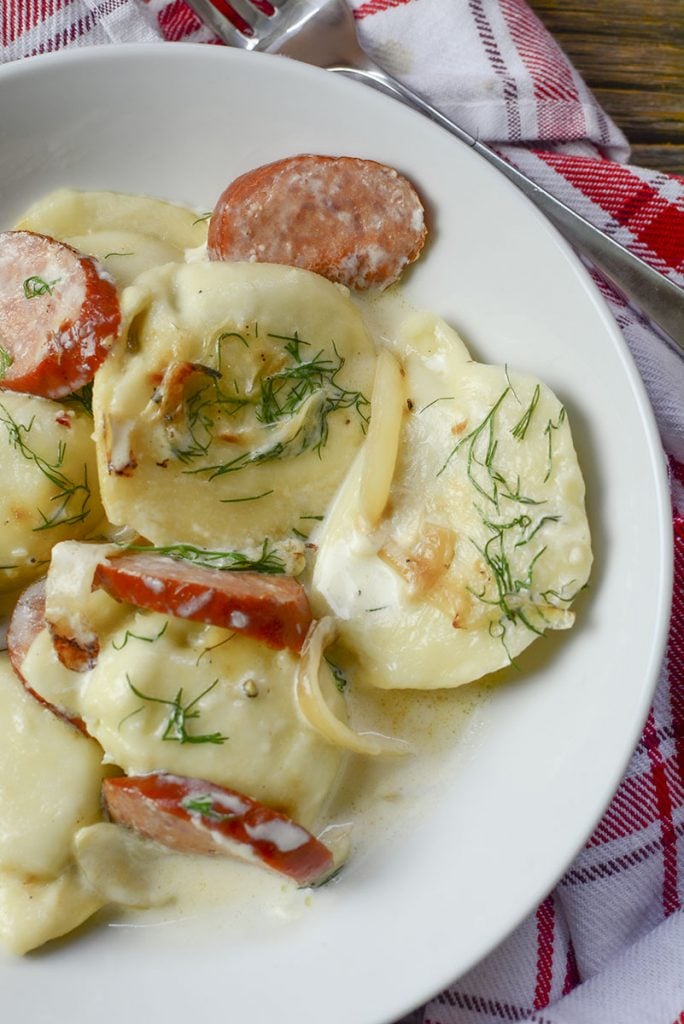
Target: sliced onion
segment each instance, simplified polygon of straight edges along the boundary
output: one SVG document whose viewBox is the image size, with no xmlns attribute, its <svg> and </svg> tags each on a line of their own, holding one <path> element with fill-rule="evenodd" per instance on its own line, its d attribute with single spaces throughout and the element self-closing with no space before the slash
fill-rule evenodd
<svg viewBox="0 0 684 1024">
<path fill-rule="evenodd" d="M 298 708 L 308 725 L 332 744 L 355 753 L 374 756 L 381 755 L 401 755 L 409 753 L 412 748 L 403 740 L 373 732 L 357 733 L 337 718 L 327 705 L 321 689 L 319 675 L 322 656 L 327 646 L 334 641 L 337 630 L 335 621 L 330 617 L 325 617 L 316 623 L 307 636 L 302 652 L 295 690 Z"/>
<path fill-rule="evenodd" d="M 63 541 L 53 547 L 46 583 L 45 619 L 53 635 L 67 647 L 74 646 L 83 652 L 87 662 L 86 656 L 97 651 L 98 639 L 83 612 L 92 590 L 93 578 L 97 565 L 119 549 L 114 544 L 87 544 L 74 541 Z M 69 664 L 65 663 L 69 668 L 75 668 L 77 662 Z M 57 655 L 62 659 L 58 646 Z"/>
<path fill-rule="evenodd" d="M 388 499 L 398 452 L 401 427 L 405 406 L 405 398 L 402 372 L 399 362 L 387 349 L 382 349 L 378 356 L 371 400 L 372 414 L 367 436 L 364 444 L 359 503 L 362 524 L 368 530 L 374 529 L 380 521 Z"/>
</svg>

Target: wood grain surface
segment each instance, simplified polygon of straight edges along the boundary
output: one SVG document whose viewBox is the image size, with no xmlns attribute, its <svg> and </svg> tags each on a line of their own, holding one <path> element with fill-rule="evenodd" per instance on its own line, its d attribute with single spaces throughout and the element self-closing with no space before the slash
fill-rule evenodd
<svg viewBox="0 0 684 1024">
<path fill-rule="evenodd" d="M 571 59 L 604 108 L 625 133 L 632 147 L 631 163 L 684 175 L 684 0 L 527 0 Z"/>
</svg>

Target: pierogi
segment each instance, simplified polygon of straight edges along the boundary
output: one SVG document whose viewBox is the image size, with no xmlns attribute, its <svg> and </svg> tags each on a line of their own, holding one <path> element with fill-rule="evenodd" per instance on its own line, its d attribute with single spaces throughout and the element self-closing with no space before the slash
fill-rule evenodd
<svg viewBox="0 0 684 1024">
<path fill-rule="evenodd" d="M 584 487 L 563 406 L 543 383 L 507 369 L 473 362 L 459 337 L 437 318 L 419 313 L 404 323 L 395 342 L 404 369 L 404 410 L 398 429 L 396 465 L 385 500 L 386 512 L 371 529 L 362 513 L 365 481 L 378 478 L 382 453 L 369 462 L 368 449 L 362 451 L 344 482 L 316 537 L 318 548 L 311 591 L 317 608 L 338 619 L 338 638 L 364 682 L 385 688 L 431 688 L 460 685 L 503 667 L 546 630 L 569 628 L 575 619 L 569 605 L 588 579 L 592 556 L 584 503 Z"/>
<path fill-rule="evenodd" d="M 235 819 L 260 811 L 260 824 L 244 826 L 270 846 L 276 868 L 342 823 L 335 798 L 349 773 L 363 786 L 366 763 L 412 758 L 412 736 L 366 725 L 358 708 L 367 692 L 454 688 L 510 666 L 534 640 L 574 624 L 573 600 L 588 582 L 592 558 L 583 482 L 565 408 L 543 382 L 509 368 L 477 363 L 454 330 L 435 315 L 412 310 L 392 291 L 380 305 L 306 270 L 272 264 L 209 261 L 206 250 L 207 219 L 188 209 L 147 197 L 61 190 L 36 202 L 19 221 L 19 229 L 48 235 L 98 259 L 119 290 L 122 329 L 92 383 L 92 418 L 86 392 L 60 401 L 1 391 L 3 480 L 0 586 L 16 605 L 7 656 L 0 661 L 0 708 L 14 726 L 0 754 L 0 938 L 18 954 L 74 929 L 102 906 L 150 907 L 176 898 L 204 857 L 196 851 L 175 859 L 164 846 L 179 820 L 166 819 L 164 836 L 126 827 L 100 798 L 125 781 L 189 783 L 181 808 L 183 835 L 199 828 L 202 843 L 233 829 L 220 852 L 236 852 Z M 277 603 L 278 580 L 287 577 L 307 608 L 307 638 L 283 640 L 253 622 L 255 607 L 238 605 L 228 578 L 272 578 L 274 615 L 291 615 Z M 123 578 L 125 558 L 142 552 L 160 571 Z M 329 856 L 336 869 L 348 853 L 343 842 Z M 29 594 L 18 589 L 39 576 L 48 578 Z M 242 834 L 239 843 L 253 868 L 253 849 Z M 226 621 L 215 620 L 217 606 L 233 608 Z M 223 805 L 210 802 L 216 787 L 224 787 Z M 157 798 L 145 796 L 142 821 Z"/>
<path fill-rule="evenodd" d="M 375 358 L 373 341 L 358 310 L 340 288 L 307 271 L 274 265 L 201 262 L 166 266 L 144 274 L 123 294 L 124 338 L 96 379 L 93 398 L 99 470 L 108 517 L 114 524 L 131 526 L 158 546 L 184 541 L 206 546 L 245 545 L 290 536 L 308 516 L 322 515 L 365 435 Z"/>
</svg>

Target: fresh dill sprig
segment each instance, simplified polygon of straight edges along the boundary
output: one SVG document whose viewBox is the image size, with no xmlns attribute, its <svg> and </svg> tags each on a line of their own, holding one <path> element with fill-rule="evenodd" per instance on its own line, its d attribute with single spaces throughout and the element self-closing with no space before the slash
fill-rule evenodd
<svg viewBox="0 0 684 1024">
<path fill-rule="evenodd" d="M 214 650 L 235 639 L 237 633 L 233 632 L 216 643 L 202 649 L 195 662 L 195 667 L 197 667 L 204 656 L 211 653 Z"/>
<path fill-rule="evenodd" d="M 42 520 L 41 525 L 33 528 L 34 533 L 60 526 L 71 525 L 84 521 L 90 513 L 89 503 L 91 495 L 88 479 L 87 464 L 83 466 L 83 481 L 73 481 L 62 472 L 62 468 L 66 452 L 66 443 L 59 440 L 55 461 L 49 462 L 35 451 L 28 443 L 27 438 L 33 428 L 34 418 L 26 425 L 18 423 L 4 405 L 0 404 L 0 420 L 6 427 L 11 446 L 29 462 L 33 462 L 38 469 L 56 487 L 56 492 L 50 500 L 57 504 L 49 515 L 38 508 L 38 514 Z"/>
<path fill-rule="evenodd" d="M 450 401 L 454 400 L 454 396 L 442 396 L 434 399 L 418 410 L 418 416 L 436 404 L 443 401 Z"/>
<path fill-rule="evenodd" d="M 143 545 L 121 545 L 127 551 L 162 554 L 178 560 L 188 561 L 201 566 L 226 571 L 250 571 L 268 574 L 281 574 L 285 572 L 285 563 L 267 537 L 263 542 L 260 554 L 254 557 L 238 551 L 211 551 L 188 544 L 179 544 L 163 546 Z"/>
<path fill-rule="evenodd" d="M 232 416 L 249 407 L 257 422 L 273 430 L 272 442 L 268 443 L 268 431 L 261 446 L 239 453 L 226 461 L 185 471 L 194 474 L 206 474 L 209 480 L 241 470 L 247 466 L 299 455 L 306 450 L 315 450 L 320 454 L 328 439 L 330 414 L 345 409 L 354 409 L 365 433 L 370 417 L 370 402 L 363 393 L 342 387 L 337 378 L 345 362 L 333 343 L 334 358 L 320 350 L 306 359 L 303 349 L 311 349 L 311 345 L 296 334 L 292 336 L 269 334 L 270 339 L 283 342 L 283 348 L 291 360 L 291 364 L 262 377 L 252 395 L 242 395 L 235 381 L 233 395 L 226 393 L 217 381 L 195 393 L 187 402 L 187 420 L 190 442 L 181 449 L 175 447 L 174 455 L 187 462 L 206 455 L 214 441 L 221 438 L 216 421 L 217 415 Z M 246 337 L 236 332 L 225 332 L 217 338 L 219 374 L 221 371 L 221 342 L 233 337 L 249 347 Z M 301 419 L 293 436 L 284 439 L 276 429 L 299 415 Z"/>
<path fill-rule="evenodd" d="M 186 725 L 190 720 L 199 718 L 200 712 L 195 707 L 203 697 L 214 689 L 219 682 L 218 678 L 196 697 L 184 705 L 182 687 L 171 701 L 143 694 L 133 684 L 127 673 L 126 679 L 130 688 L 137 697 L 145 701 L 165 705 L 171 709 L 161 740 L 166 741 L 195 744 L 202 743 L 223 744 L 228 738 L 219 732 L 200 734 L 189 734 Z"/>
<path fill-rule="evenodd" d="M 63 398 L 62 401 L 79 405 L 92 416 L 92 402 L 93 382 L 91 381 L 84 385 L 78 390 Z"/>
<path fill-rule="evenodd" d="M 235 813 L 223 811 L 219 812 L 214 809 L 214 801 L 210 793 L 197 795 L 184 798 L 181 802 L 181 806 L 188 811 L 198 814 L 213 821 L 227 821 L 235 819 L 236 815 Z"/>
<path fill-rule="evenodd" d="M 218 369 L 221 373 L 221 351 L 220 346 L 223 341 L 234 338 L 240 341 L 246 348 L 250 348 L 249 343 L 244 335 L 238 332 L 223 332 L 217 337 L 218 351 Z"/>
<path fill-rule="evenodd" d="M 492 491 L 487 491 L 479 482 L 474 475 L 475 467 L 479 465 L 485 469 L 490 479 L 492 479 L 492 465 L 497 446 L 497 442 L 494 435 L 496 414 L 509 393 L 510 388 L 506 387 L 479 425 L 462 438 L 458 442 L 451 451 L 437 475 L 441 475 L 461 448 L 467 446 L 467 474 L 470 481 L 478 492 L 489 501 L 498 506 L 498 490 L 496 481 L 492 480 L 493 486 Z M 484 457 L 483 461 L 477 457 L 477 444 L 481 437 L 486 437 Z"/>
<path fill-rule="evenodd" d="M 25 298 L 32 299 L 46 294 L 52 295 L 54 291 L 54 287 L 62 278 L 57 278 L 49 282 L 37 275 L 33 275 L 23 281 L 23 290 Z"/>
<path fill-rule="evenodd" d="M 466 471 L 469 480 L 475 490 L 498 510 L 502 499 L 525 505 L 536 505 L 544 503 L 522 493 L 519 475 L 514 486 L 494 464 L 499 442 L 496 436 L 496 415 L 509 393 L 513 393 L 508 385 L 492 406 L 479 425 L 457 442 L 436 476 L 441 475 L 461 448 L 467 448 Z M 522 429 L 523 437 L 529 422 L 529 417 Z M 528 410 L 530 418 L 534 409 L 533 404 Z M 519 424 L 525 420 L 526 413 Z"/>
<path fill-rule="evenodd" d="M 534 412 L 539 401 L 541 389 L 537 383 L 532 398 L 529 405 L 519 420 L 511 430 L 513 437 L 520 441 L 523 440 L 528 429 Z"/>
<path fill-rule="evenodd" d="M 504 364 L 504 373 L 507 384 L 519 405 L 521 404 L 520 400 L 510 379 L 509 373 L 508 364 Z"/>
<path fill-rule="evenodd" d="M 545 515 L 539 519 L 530 532 L 524 532 L 522 538 L 516 542 L 515 547 L 520 547 L 529 543 L 543 526 L 548 522 L 557 522 L 561 521 L 562 517 L 561 515 Z M 527 526 L 531 525 L 531 521 L 529 521 Z"/>
<path fill-rule="evenodd" d="M 543 433 L 547 436 L 547 467 L 543 482 L 547 482 L 551 476 L 553 460 L 553 448 L 552 435 L 554 431 L 559 429 L 564 421 L 566 414 L 565 407 L 561 407 L 556 424 L 550 418 Z"/>
<path fill-rule="evenodd" d="M 274 489 L 271 489 L 256 495 L 225 499 L 221 499 L 219 503 L 238 503 L 255 501 L 274 493 Z"/>
<path fill-rule="evenodd" d="M 530 559 L 524 576 L 515 575 L 505 545 L 505 535 L 506 527 L 486 522 L 487 527 L 494 531 L 483 547 L 472 541 L 490 571 L 495 589 L 495 596 L 489 596 L 486 587 L 479 593 L 469 588 L 469 592 L 483 603 L 498 608 L 501 613 L 499 621 L 505 629 L 507 621 L 512 624 L 519 621 L 535 634 L 543 635 L 544 631 L 539 629 L 530 621 L 517 598 L 524 591 L 529 592 L 532 587 L 532 575 L 535 566 L 546 550 L 546 546 L 542 548 Z"/>
<path fill-rule="evenodd" d="M 12 365 L 14 361 L 10 353 L 2 346 L 0 346 L 0 379 L 4 379 L 8 370 Z"/>
<path fill-rule="evenodd" d="M 136 639 L 148 643 L 153 643 L 164 635 L 170 622 L 167 619 L 160 631 L 155 636 L 146 636 L 137 634 L 127 629 L 122 642 L 119 644 L 112 640 L 112 646 L 115 650 L 119 651 L 126 647 L 130 639 Z"/>
<path fill-rule="evenodd" d="M 324 658 L 329 667 L 335 681 L 336 687 L 339 693 L 344 693 L 348 686 L 348 678 L 342 669 L 327 657 Z"/>
</svg>

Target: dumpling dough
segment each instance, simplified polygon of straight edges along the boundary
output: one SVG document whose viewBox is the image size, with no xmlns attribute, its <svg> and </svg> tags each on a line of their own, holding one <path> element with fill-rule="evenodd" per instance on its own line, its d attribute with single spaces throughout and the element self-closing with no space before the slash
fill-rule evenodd
<svg viewBox="0 0 684 1024">
<path fill-rule="evenodd" d="M 22 953 L 75 928 L 102 905 L 102 900 L 89 889 L 77 872 L 72 853 L 72 841 L 77 830 L 100 820 L 101 748 L 28 695 L 13 672 L 6 655 L 0 659 L 0 714 L 8 727 L 0 749 L 0 937 L 13 952 Z"/>
<path fill-rule="evenodd" d="M 80 251 L 99 259 L 119 287 L 127 286 L 142 272 L 155 266 L 184 260 L 185 250 L 202 246 L 206 242 L 207 222 L 193 211 L 155 198 L 104 191 L 80 191 L 60 189 L 40 199 L 24 213 L 17 225 L 19 229 L 42 233 L 66 242 Z"/>
<path fill-rule="evenodd" d="M 158 546 L 182 541 L 210 547 L 253 544 L 287 536 L 324 511 L 364 438 L 375 362 L 375 347 L 360 315 L 345 290 L 308 271 L 273 265 L 238 263 L 201 263 L 160 268 L 144 275 L 122 295 L 127 329 L 96 378 L 93 398 L 100 479 L 107 516 L 114 524 L 128 524 Z"/>
<path fill-rule="evenodd" d="M 364 452 L 360 454 L 316 537 L 318 553 L 313 576 L 313 600 L 317 611 L 338 617 L 340 641 L 358 668 L 357 679 L 379 687 L 433 688 L 457 686 L 504 667 L 545 630 L 571 626 L 574 617 L 569 604 L 587 580 L 592 560 L 583 485 L 564 409 L 549 389 L 533 378 L 472 361 L 460 339 L 443 322 L 427 314 L 417 314 L 406 322 L 396 345 L 405 370 L 408 404 L 401 429 L 399 453 L 384 517 L 374 530 L 366 530 L 359 511 Z"/>
<path fill-rule="evenodd" d="M 94 448 L 91 441 L 92 419 L 86 411 L 75 404 L 6 391 L 0 393 L 0 450 L 3 470 L 2 489 L 0 493 L 0 592 L 17 588 L 44 572 L 53 545 L 68 538 L 81 538 L 93 532 L 100 524 L 104 515 L 100 501 Z"/>
</svg>

